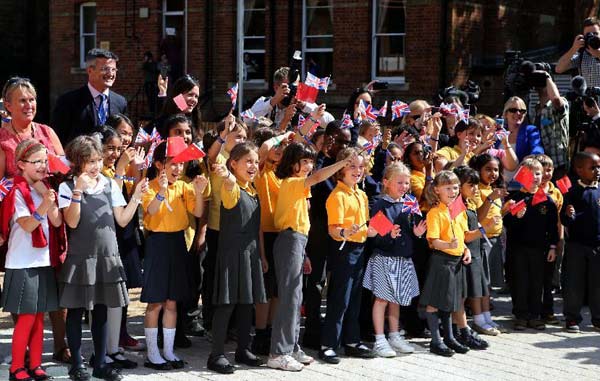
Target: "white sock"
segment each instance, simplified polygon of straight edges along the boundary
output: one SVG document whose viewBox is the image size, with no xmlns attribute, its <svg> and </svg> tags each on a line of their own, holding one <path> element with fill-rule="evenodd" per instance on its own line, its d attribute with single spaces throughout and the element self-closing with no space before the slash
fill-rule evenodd
<svg viewBox="0 0 600 381">
<path fill-rule="evenodd" d="M 168 361 L 178 361 L 180 360 L 173 352 L 175 336 L 176 328 L 163 328 L 163 352 L 164 358 Z"/>
<path fill-rule="evenodd" d="M 390 332 L 389 334 L 389 338 L 392 339 L 392 338 L 396 338 L 396 337 L 401 339 L 403 338 L 401 334 L 399 333 L 401 332 Z"/>
<path fill-rule="evenodd" d="M 485 320 L 488 324 L 492 324 L 493 322 L 490 311 L 485 311 L 484 313 L 483 311 L 483 315 L 485 319 Z"/>
<path fill-rule="evenodd" d="M 384 334 L 380 334 L 382 335 L 375 335 L 376 343 L 382 343 L 387 340 L 386 339 Z"/>
<path fill-rule="evenodd" d="M 160 354 L 160 352 L 157 343 L 158 328 L 144 328 L 145 333 L 147 349 L 147 356 L 149 361 L 155 364 L 162 364 L 166 362 L 164 358 Z"/>
<path fill-rule="evenodd" d="M 114 354 L 119 352 L 119 346 L 120 330 L 122 311 L 121 306 L 116 308 L 107 308 L 107 354 Z"/>
<path fill-rule="evenodd" d="M 488 325 L 483 314 L 478 314 L 473 316 L 474 322 L 477 326 L 482 327 L 482 328 Z"/>
</svg>

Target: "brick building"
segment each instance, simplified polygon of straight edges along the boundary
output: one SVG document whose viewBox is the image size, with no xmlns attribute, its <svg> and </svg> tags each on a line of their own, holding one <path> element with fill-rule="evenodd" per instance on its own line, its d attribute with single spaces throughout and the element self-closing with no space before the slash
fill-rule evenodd
<svg viewBox="0 0 600 381">
<path fill-rule="evenodd" d="M 62 93 L 83 84 L 86 78 L 81 55 L 91 46 L 107 47 L 120 56 L 119 71 L 115 89 L 130 99 L 130 110 L 134 117 L 148 112 L 142 87 L 144 75 L 141 68 L 143 53 L 150 50 L 157 59 L 164 52 L 169 59 L 173 77 L 180 73 L 190 73 L 201 82 L 203 119 L 214 120 L 227 112 L 226 89 L 243 78 L 243 100 L 245 105 L 269 90 L 271 74 L 278 66 L 287 65 L 294 50 L 303 50 L 303 74 L 308 70 L 320 76 L 332 75 L 333 84 L 327 94 L 320 94 L 319 102 L 326 102 L 335 115 L 342 110 L 352 89 L 376 79 L 389 81 L 389 89 L 377 95 L 375 102 L 399 98 L 406 101 L 418 98 L 431 99 L 440 89 L 450 84 L 461 85 L 469 78 L 478 81 L 484 93 L 480 106 L 483 111 L 497 113 L 501 101 L 504 50 L 516 49 L 533 58 L 554 62 L 570 45 L 575 34 L 580 31 L 583 18 L 598 13 L 598 1 L 577 0 L 550 2 L 511 0 L 496 1 L 404 0 L 121 0 L 86 2 L 68 0 L 52 0 L 49 6 L 49 71 L 50 105 Z"/>
</svg>

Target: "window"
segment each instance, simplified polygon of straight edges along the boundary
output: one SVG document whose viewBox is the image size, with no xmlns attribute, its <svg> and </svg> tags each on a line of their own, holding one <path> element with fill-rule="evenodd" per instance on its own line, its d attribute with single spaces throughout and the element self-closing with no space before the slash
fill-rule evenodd
<svg viewBox="0 0 600 381">
<path fill-rule="evenodd" d="M 180 77 L 187 72 L 187 0 L 163 0 L 162 9 L 162 21 L 163 25 L 162 32 L 162 39 L 159 49 L 163 66 L 168 68 L 167 73 L 171 78 L 176 79 Z"/>
<path fill-rule="evenodd" d="M 307 71 L 319 77 L 324 77 L 332 75 L 333 63 L 333 5 L 331 0 L 303 0 L 302 44 L 303 60 L 302 76 L 305 77 Z"/>
<path fill-rule="evenodd" d="M 243 76 L 243 80 L 247 82 L 256 82 L 261 83 L 265 81 L 265 12 L 266 14 L 265 0 L 243 0 L 243 10 L 239 10 L 238 14 L 243 16 L 243 45 L 242 56 L 243 60 L 242 64 Z"/>
<path fill-rule="evenodd" d="M 96 47 L 96 3 L 84 3 L 80 5 L 79 16 L 80 25 L 79 26 L 80 63 L 80 67 L 85 69 L 85 58 L 88 51 Z"/>
<path fill-rule="evenodd" d="M 372 79 L 378 79 L 382 78 L 391 82 L 404 83 L 405 65 L 405 0 L 373 0 L 372 31 L 372 60 L 371 64 L 372 68 Z"/>
</svg>

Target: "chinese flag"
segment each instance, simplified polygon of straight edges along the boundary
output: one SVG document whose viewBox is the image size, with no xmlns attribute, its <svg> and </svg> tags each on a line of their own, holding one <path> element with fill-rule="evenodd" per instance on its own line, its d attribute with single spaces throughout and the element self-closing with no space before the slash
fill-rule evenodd
<svg viewBox="0 0 600 381">
<path fill-rule="evenodd" d="M 514 216 L 526 207 L 526 204 L 524 199 L 521 200 L 513 205 L 510 209 L 510 213 Z"/>
<path fill-rule="evenodd" d="M 204 158 L 205 154 L 196 143 L 194 143 L 189 145 L 186 149 L 177 155 L 172 159 L 172 163 L 180 163 L 194 160 Z"/>
<path fill-rule="evenodd" d="M 187 145 L 186 145 L 184 140 L 182 136 L 177 136 L 175 137 L 171 137 L 167 138 L 166 156 L 172 158 L 176 157 L 178 155 L 187 149 Z"/>
<path fill-rule="evenodd" d="M 542 187 L 539 187 L 537 191 L 534 195 L 532 199 L 531 205 L 533 206 L 543 202 L 547 200 L 547 196 Z"/>
<path fill-rule="evenodd" d="M 376 230 L 380 236 L 384 236 L 389 233 L 390 233 L 393 228 L 393 223 L 384 215 L 382 211 L 378 211 L 369 221 L 369 226 Z"/>
<path fill-rule="evenodd" d="M 562 194 L 566 194 L 572 186 L 572 184 L 568 176 L 565 175 L 564 177 L 556 181 L 556 186 L 558 187 Z"/>
<path fill-rule="evenodd" d="M 460 214 L 467 209 L 462 199 L 462 196 L 459 195 L 448 207 L 449 209 L 451 219 L 454 219 Z"/>
<path fill-rule="evenodd" d="M 315 103 L 318 93 L 318 88 L 312 87 L 307 85 L 303 83 L 299 83 L 297 88 L 296 99 L 302 101 L 306 102 Z"/>
<path fill-rule="evenodd" d="M 188 108 L 188 106 L 183 94 L 180 94 L 173 98 L 174 103 L 176 104 L 180 111 L 186 111 Z"/>
<path fill-rule="evenodd" d="M 534 178 L 533 174 L 530 169 L 524 166 L 521 166 L 518 170 L 513 179 L 521 184 L 524 188 L 528 189 L 528 190 L 532 188 L 534 182 Z"/>
<path fill-rule="evenodd" d="M 48 153 L 48 170 L 50 173 L 54 173 L 59 172 L 63 174 L 67 174 L 70 170 L 70 167 L 63 162 L 60 157 L 50 153 Z"/>
</svg>

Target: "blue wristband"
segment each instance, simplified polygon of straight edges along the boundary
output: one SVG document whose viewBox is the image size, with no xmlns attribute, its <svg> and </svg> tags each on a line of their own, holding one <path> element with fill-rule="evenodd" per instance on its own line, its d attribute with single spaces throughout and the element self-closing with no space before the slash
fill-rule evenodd
<svg viewBox="0 0 600 381">
<path fill-rule="evenodd" d="M 165 199 L 165 197 L 160 195 L 160 194 L 157 193 L 156 195 L 156 199 L 161 202 L 163 202 Z"/>
<path fill-rule="evenodd" d="M 482 235 L 482 237 L 485 237 L 486 236 L 486 232 L 484 228 L 481 226 L 479 226 L 478 229 Z"/>
<path fill-rule="evenodd" d="M 37 211 L 34 211 L 34 212 L 32 216 L 39 222 L 43 221 L 44 217 L 40 215 Z"/>
</svg>

